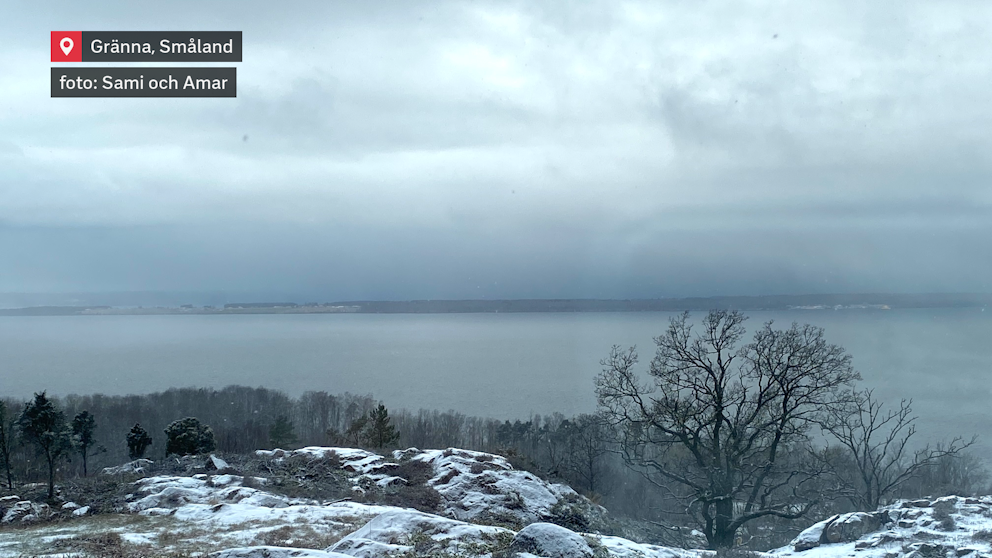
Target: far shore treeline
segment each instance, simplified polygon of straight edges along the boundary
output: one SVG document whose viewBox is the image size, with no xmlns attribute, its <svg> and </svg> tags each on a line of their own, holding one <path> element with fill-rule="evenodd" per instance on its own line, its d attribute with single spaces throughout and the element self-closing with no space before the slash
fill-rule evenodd
<svg viewBox="0 0 992 558">
<path fill-rule="evenodd" d="M 878 310 L 920 308 L 983 308 L 992 306 L 992 294 L 969 293 L 903 294 L 821 294 L 705 297 L 648 299 L 541 299 L 366 301 L 312 302 L 233 301 L 203 306 L 185 303 L 136 302 L 145 298 L 151 301 L 177 298 L 161 293 L 149 293 L 144 297 L 132 293 L 125 297 L 114 295 L 80 295 L 76 298 L 95 301 L 87 304 L 61 305 L 34 301 L 35 297 L 27 295 L 8 295 L 1 298 L 20 307 L 0 308 L 0 316 L 84 315 L 211 314 L 382 313 L 505 313 L 538 312 L 672 312 L 706 310 L 715 308 L 748 311 L 785 310 Z"/>
</svg>

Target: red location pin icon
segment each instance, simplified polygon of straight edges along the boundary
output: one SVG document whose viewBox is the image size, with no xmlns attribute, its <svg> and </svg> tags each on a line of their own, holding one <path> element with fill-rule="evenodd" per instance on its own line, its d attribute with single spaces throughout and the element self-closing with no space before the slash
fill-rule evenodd
<svg viewBox="0 0 992 558">
<path fill-rule="evenodd" d="M 82 31 L 51 31 L 51 62 L 82 62 Z"/>
</svg>

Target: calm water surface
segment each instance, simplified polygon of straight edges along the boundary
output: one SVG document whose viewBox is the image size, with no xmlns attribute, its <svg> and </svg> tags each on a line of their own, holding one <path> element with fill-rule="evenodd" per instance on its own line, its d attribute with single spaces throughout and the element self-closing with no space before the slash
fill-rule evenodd
<svg viewBox="0 0 992 558">
<path fill-rule="evenodd" d="M 638 345 L 644 366 L 655 352 L 652 338 L 663 331 L 670 313 L 556 313 L 550 314 L 129 316 L 0 317 L 0 394 L 24 397 L 43 389 L 57 394 L 101 392 L 111 394 L 152 392 L 178 386 L 221 386 L 236 384 L 277 388 L 296 396 L 306 390 L 370 393 L 394 407 L 453 409 L 469 414 L 505 418 L 557 411 L 569 414 L 594 410 L 593 378 L 612 344 Z M 825 327 L 828 340 L 846 347 L 868 386 L 887 399 L 914 398 L 914 409 L 921 417 L 921 435 L 932 436 L 959 433 L 992 436 L 992 311 L 939 309 L 935 310 L 750 312 L 750 329 L 770 319 L 784 326 L 795 320 Z M 992 440 L 985 439 L 980 452 L 992 458 Z"/>
</svg>

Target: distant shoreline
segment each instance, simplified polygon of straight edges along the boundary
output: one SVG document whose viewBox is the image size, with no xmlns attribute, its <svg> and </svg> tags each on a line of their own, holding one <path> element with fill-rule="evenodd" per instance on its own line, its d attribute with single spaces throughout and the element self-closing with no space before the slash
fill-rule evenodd
<svg viewBox="0 0 992 558">
<path fill-rule="evenodd" d="M 322 303 L 268 302 L 229 303 L 222 306 L 197 306 L 189 305 L 144 307 L 122 306 L 38 306 L 0 310 L 0 316 L 136 315 L 197 315 L 377 313 L 400 314 L 580 312 L 648 312 L 703 311 L 711 309 L 735 309 L 744 311 L 777 310 L 817 311 L 822 310 L 885 310 L 919 308 L 983 308 L 992 305 L 992 294 L 834 294 L 830 295 L 794 295 L 728 296 L 652 299 L 558 299 L 355 301 Z"/>
</svg>

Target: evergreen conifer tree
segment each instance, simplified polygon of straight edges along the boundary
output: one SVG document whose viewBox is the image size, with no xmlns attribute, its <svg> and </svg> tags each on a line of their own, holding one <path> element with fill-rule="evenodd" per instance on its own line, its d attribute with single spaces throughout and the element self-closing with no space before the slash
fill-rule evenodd
<svg viewBox="0 0 992 558">
<path fill-rule="evenodd" d="M 399 441 L 399 434 L 390 422 L 388 411 L 382 403 L 369 412 L 368 421 L 368 430 L 366 438 L 366 442 L 373 447 L 380 448 L 390 446 Z"/>
<path fill-rule="evenodd" d="M 92 414 L 85 410 L 74 416 L 72 423 L 72 431 L 73 441 L 76 449 L 80 454 L 82 458 L 84 477 L 88 475 L 87 460 L 92 446 L 95 441 L 94 436 L 96 427 L 95 418 Z"/>
<path fill-rule="evenodd" d="M 275 448 L 292 449 L 298 442 L 293 423 L 284 415 L 279 415 L 269 429 L 269 436 L 270 444 Z"/>
<path fill-rule="evenodd" d="M 165 431 L 167 438 L 166 455 L 194 455 L 213 451 L 216 446 L 212 429 L 208 426 L 204 425 L 195 417 L 186 417 L 170 424 Z"/>
<path fill-rule="evenodd" d="M 146 450 L 153 442 L 152 438 L 146 430 L 137 423 L 136 423 L 129 432 L 126 438 L 128 449 L 129 459 L 134 460 L 143 458 Z"/>
<path fill-rule="evenodd" d="M 11 460 L 11 452 L 13 445 L 13 424 L 8 417 L 7 412 L 7 408 L 4 402 L 0 400 L 0 462 L 5 470 L 7 486 L 8 489 L 13 489 L 12 480 L 10 458 Z"/>
<path fill-rule="evenodd" d="M 69 429 L 63 413 L 47 396 L 45 392 L 35 394 L 33 401 L 27 403 L 17 422 L 17 426 L 23 440 L 34 445 L 39 453 L 44 456 L 49 469 L 48 486 L 48 498 L 52 499 L 54 495 L 54 478 L 56 466 L 70 452 L 72 447 Z"/>
</svg>

